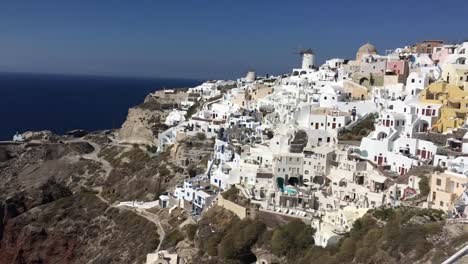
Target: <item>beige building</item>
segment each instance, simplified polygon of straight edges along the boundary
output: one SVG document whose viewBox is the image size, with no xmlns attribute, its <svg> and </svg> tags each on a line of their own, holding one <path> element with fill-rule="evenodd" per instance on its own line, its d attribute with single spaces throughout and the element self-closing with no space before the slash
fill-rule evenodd
<svg viewBox="0 0 468 264">
<path fill-rule="evenodd" d="M 442 172 L 444 173 L 436 172 L 431 176 L 431 192 L 429 197 L 429 201 L 431 205 L 431 208 L 436 209 L 447 211 L 452 209 L 455 201 L 464 191 L 468 182 L 468 176 L 454 172 L 448 171 Z"/>
<path fill-rule="evenodd" d="M 368 91 L 367 87 L 358 84 L 352 81 L 344 80 L 343 83 L 343 87 L 348 98 L 354 100 L 362 100 L 367 99 L 368 95 Z"/>
<path fill-rule="evenodd" d="M 255 101 L 263 98 L 273 93 L 273 87 L 268 86 L 261 84 L 257 84 L 251 89 L 249 89 L 248 95 L 249 99 L 248 97 L 249 100 L 253 100 Z"/>
</svg>

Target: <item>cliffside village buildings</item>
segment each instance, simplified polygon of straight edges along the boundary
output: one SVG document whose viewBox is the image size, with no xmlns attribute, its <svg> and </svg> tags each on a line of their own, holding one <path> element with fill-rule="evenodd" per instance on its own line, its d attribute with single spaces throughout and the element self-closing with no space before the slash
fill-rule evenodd
<svg viewBox="0 0 468 264">
<path fill-rule="evenodd" d="M 432 40 L 380 54 L 372 44 L 367 43 L 358 49 L 354 60 L 342 59 L 330 59 L 320 66 L 316 65 L 313 50 L 302 51 L 302 65 L 285 75 L 260 77 L 250 70 L 246 77 L 233 81 L 210 81 L 189 90 L 191 96 L 167 117 L 166 124 L 171 127 L 159 136 L 159 150 L 174 143 L 179 135 L 203 133 L 210 138 L 215 137 L 214 154 L 208 159 L 206 172 L 183 182 L 170 194 L 179 206 L 184 206 L 197 216 L 217 201 L 218 193 L 234 186 L 260 210 L 303 219 L 317 229 L 315 240 L 317 245 L 324 246 L 336 243 L 342 235 L 350 230 L 354 221 L 374 207 L 404 205 L 407 200 L 420 198 L 420 182 L 424 178 L 417 170 L 431 166 L 436 167 L 429 180 L 430 191 L 424 203 L 424 207 L 444 210 L 451 218 L 465 218 L 468 213 L 468 124 L 467 120 L 468 102 L 468 42 L 454 45 Z M 196 103 L 199 110 L 186 120 L 184 115 Z M 366 121 L 374 126 L 356 130 Z M 360 134 L 363 139 L 352 140 Z M 343 137 L 347 133 L 353 135 L 348 138 Z"/>
</svg>

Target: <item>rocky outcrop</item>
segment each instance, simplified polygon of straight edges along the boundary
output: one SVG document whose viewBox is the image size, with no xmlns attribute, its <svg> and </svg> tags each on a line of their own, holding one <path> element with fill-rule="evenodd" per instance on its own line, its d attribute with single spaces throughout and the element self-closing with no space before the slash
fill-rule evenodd
<svg viewBox="0 0 468 264">
<path fill-rule="evenodd" d="M 27 141 L 32 140 L 41 140 L 54 141 L 56 140 L 58 136 L 53 133 L 54 132 L 47 130 L 43 130 L 45 131 L 29 131 L 25 132 L 20 136 L 24 137 L 22 138 Z"/>
<path fill-rule="evenodd" d="M 119 132 L 118 138 L 122 143 L 139 144 L 157 146 L 157 139 L 160 132 L 162 132 L 168 128 L 164 123 L 167 116 L 171 111 L 179 106 L 181 101 L 186 100 L 187 96 L 188 96 L 186 92 L 182 91 L 171 93 L 166 93 L 163 91 L 159 91 L 147 96 L 142 104 L 129 109 L 128 115 Z"/>
<path fill-rule="evenodd" d="M 157 140 L 160 129 L 158 129 L 160 126 L 161 117 L 164 113 L 160 111 L 154 111 L 147 109 L 139 107 L 134 108 L 130 108 L 127 117 L 120 130 L 118 134 L 118 138 L 122 143 L 139 144 L 152 145 L 156 145 Z"/>
</svg>

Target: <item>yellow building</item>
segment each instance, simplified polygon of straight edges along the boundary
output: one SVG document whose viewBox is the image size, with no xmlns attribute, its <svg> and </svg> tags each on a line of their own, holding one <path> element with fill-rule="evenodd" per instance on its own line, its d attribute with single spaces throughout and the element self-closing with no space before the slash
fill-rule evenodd
<svg viewBox="0 0 468 264">
<path fill-rule="evenodd" d="M 432 129 L 438 132 L 445 132 L 452 129 L 457 128 L 463 125 L 468 111 L 468 92 L 458 86 L 441 81 L 438 81 L 430 85 L 420 93 L 419 97 L 422 103 L 438 104 L 442 105 L 439 119 Z"/>
<path fill-rule="evenodd" d="M 431 208 L 436 209 L 447 211 L 452 209 L 454 205 L 455 200 L 463 193 L 466 187 L 464 185 L 468 184 L 468 176 L 461 174 L 448 171 L 443 172 L 445 173 L 436 172 L 432 175 L 431 180 L 431 192 L 429 197 L 431 205 Z"/>
<path fill-rule="evenodd" d="M 363 100 L 368 98 L 368 89 L 364 86 L 358 84 L 354 82 L 346 80 L 344 80 L 343 83 L 343 87 L 348 98 L 355 100 Z"/>
<path fill-rule="evenodd" d="M 448 83 L 455 85 L 466 90 L 468 90 L 468 64 L 444 64 L 442 68 L 442 79 Z"/>
</svg>

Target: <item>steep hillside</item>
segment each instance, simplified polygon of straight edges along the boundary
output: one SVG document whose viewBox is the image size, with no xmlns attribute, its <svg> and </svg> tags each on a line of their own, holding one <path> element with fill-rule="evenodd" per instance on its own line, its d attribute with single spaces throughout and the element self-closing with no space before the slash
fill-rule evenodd
<svg viewBox="0 0 468 264">
<path fill-rule="evenodd" d="M 86 263 L 90 262 L 95 263 L 142 263 L 147 253 L 155 249 L 159 243 L 156 229 L 152 223 L 130 212 L 109 207 L 92 194 L 84 193 L 73 195 L 69 192 L 68 196 L 33 208 L 7 220 L 0 245 L 0 263 Z M 10 202 L 4 209 L 9 214 L 15 210 Z"/>
</svg>

